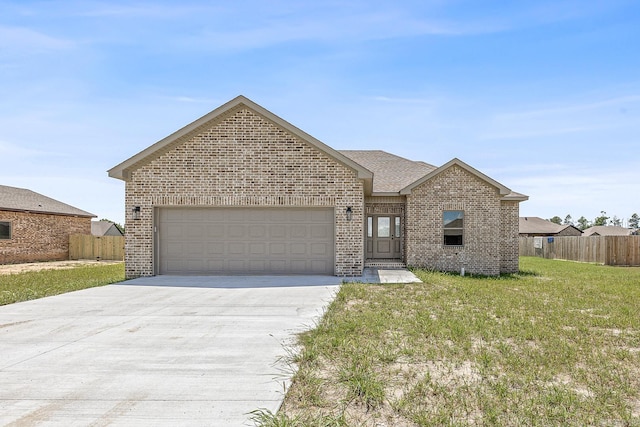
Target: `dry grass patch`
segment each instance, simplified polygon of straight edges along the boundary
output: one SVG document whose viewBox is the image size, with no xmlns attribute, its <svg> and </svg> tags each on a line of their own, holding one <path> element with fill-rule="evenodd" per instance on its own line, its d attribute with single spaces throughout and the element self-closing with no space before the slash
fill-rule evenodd
<svg viewBox="0 0 640 427">
<path fill-rule="evenodd" d="M 258 425 L 326 426 L 547 425 L 639 425 L 640 379 L 640 318 L 637 311 L 640 298 L 640 269 L 611 267 L 529 258 L 521 259 L 522 273 L 495 278 L 459 276 L 425 271 L 415 271 L 425 284 L 385 285 L 345 284 L 316 328 L 300 336 L 301 350 L 292 360 L 299 368 L 279 414 L 257 421 Z"/>
<path fill-rule="evenodd" d="M 125 280 L 124 263 L 94 263 L 88 265 L 79 263 L 68 265 L 61 269 L 43 269 L 5 275 L 0 275 L 0 305 L 8 304 L 55 295 L 77 290 L 119 282 Z M 40 266 L 46 265 L 49 263 L 40 263 Z"/>
</svg>

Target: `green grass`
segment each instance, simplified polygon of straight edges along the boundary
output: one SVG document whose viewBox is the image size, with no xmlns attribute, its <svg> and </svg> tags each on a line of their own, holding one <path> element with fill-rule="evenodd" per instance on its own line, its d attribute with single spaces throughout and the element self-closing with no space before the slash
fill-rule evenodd
<svg viewBox="0 0 640 427">
<path fill-rule="evenodd" d="M 124 263 L 114 264 L 76 267 L 71 269 L 57 270 L 46 270 L 6 275 L 0 275 L 0 305 L 3 305 L 55 295 L 77 290 L 119 282 L 124 280 Z"/>
<path fill-rule="evenodd" d="M 530 258 L 521 258 L 521 273 L 497 278 L 460 276 L 419 270 L 415 271 L 425 284 L 383 285 L 345 284 L 315 329 L 300 335 L 301 351 L 292 360 L 299 368 L 280 412 L 272 417 L 265 416 L 257 425 L 405 425 L 428 426 L 451 425 L 574 425 L 605 425 L 640 426 L 640 268 L 623 268 Z M 268 424 L 277 417 L 278 424 Z"/>
</svg>

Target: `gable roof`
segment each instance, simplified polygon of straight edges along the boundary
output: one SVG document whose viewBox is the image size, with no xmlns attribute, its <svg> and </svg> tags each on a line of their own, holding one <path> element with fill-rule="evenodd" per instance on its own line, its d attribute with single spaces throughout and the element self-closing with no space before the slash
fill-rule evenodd
<svg viewBox="0 0 640 427">
<path fill-rule="evenodd" d="M 599 235 L 600 236 L 626 236 L 631 235 L 632 231 L 631 229 L 621 227 L 617 226 L 595 226 L 587 228 L 583 232 L 585 236 Z"/>
<path fill-rule="evenodd" d="M 130 178 L 130 172 L 151 161 L 167 151 L 196 135 L 205 129 L 211 127 L 229 115 L 243 108 L 248 109 L 302 140 L 339 162 L 357 172 L 357 177 L 365 181 L 365 187 L 370 193 L 373 174 L 361 165 L 308 134 L 245 97 L 240 95 L 149 147 L 107 171 L 109 176 L 126 181 Z"/>
<path fill-rule="evenodd" d="M 400 194 L 405 195 L 410 194 L 413 189 L 430 179 L 442 173 L 453 166 L 457 166 L 461 168 L 480 179 L 497 188 L 502 196 L 504 200 L 523 201 L 528 200 L 528 196 L 514 192 L 505 186 L 467 164 L 456 157 L 445 164 L 433 170 L 424 176 L 400 190 Z"/>
<path fill-rule="evenodd" d="M 115 226 L 115 223 L 109 221 L 103 220 L 98 221 L 91 221 L 91 234 L 95 236 L 105 236 L 108 232 L 110 236 L 111 235 L 118 235 L 123 236 L 122 232 Z"/>
<path fill-rule="evenodd" d="M 397 194 L 404 188 L 437 168 L 424 162 L 413 161 L 402 157 L 379 150 L 340 150 L 339 152 L 350 158 L 367 169 L 373 172 L 373 191 L 374 195 L 383 195 L 387 193 Z"/>
<path fill-rule="evenodd" d="M 0 210 L 21 211 L 83 217 L 96 217 L 96 215 L 32 191 L 31 190 L 7 186 L 0 185 Z"/>
<path fill-rule="evenodd" d="M 570 225 L 560 225 L 544 219 L 539 217 L 519 217 L 519 234 L 556 234 Z"/>
</svg>

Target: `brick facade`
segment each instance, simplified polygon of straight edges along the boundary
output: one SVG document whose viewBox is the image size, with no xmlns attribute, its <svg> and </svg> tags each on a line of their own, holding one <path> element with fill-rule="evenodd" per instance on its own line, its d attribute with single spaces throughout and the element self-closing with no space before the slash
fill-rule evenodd
<svg viewBox="0 0 640 427">
<path fill-rule="evenodd" d="M 0 264 L 63 260 L 67 260 L 69 256 L 69 234 L 91 234 L 91 218 L 39 213 L 35 213 L 15 211 L 0 211 L 0 221 L 11 221 L 12 238 L 8 240 L 0 240 Z"/>
<path fill-rule="evenodd" d="M 407 198 L 405 237 L 407 265 L 445 271 L 459 272 L 464 266 L 466 272 L 478 274 L 497 275 L 503 272 L 518 272 L 518 202 L 503 202 L 497 188 L 460 167 L 454 165 L 414 188 Z M 464 210 L 464 246 L 444 246 L 443 241 L 443 210 Z"/>
<path fill-rule="evenodd" d="M 227 113 L 224 117 L 131 171 L 131 175 L 125 184 L 126 230 L 125 257 L 127 278 L 156 274 L 154 262 L 154 219 L 156 208 L 175 206 L 221 207 L 227 206 L 294 207 L 335 207 L 335 274 L 341 276 L 358 276 L 362 273 L 364 253 L 362 237 L 363 233 L 364 188 L 355 171 L 249 109 L 241 106 Z M 141 218 L 134 221 L 132 211 L 133 206 L 141 206 Z M 349 205 L 352 209 L 352 220 L 348 222 L 344 213 Z"/>
</svg>

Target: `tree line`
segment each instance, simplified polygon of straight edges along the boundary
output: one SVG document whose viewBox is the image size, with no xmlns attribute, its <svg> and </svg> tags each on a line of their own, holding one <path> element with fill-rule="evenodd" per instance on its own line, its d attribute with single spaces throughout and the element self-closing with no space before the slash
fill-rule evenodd
<svg viewBox="0 0 640 427">
<path fill-rule="evenodd" d="M 581 216 L 578 220 L 574 222 L 572 216 L 569 214 L 565 216 L 564 220 L 558 216 L 554 216 L 548 220 L 552 222 L 561 225 L 571 225 L 581 230 L 584 230 L 593 226 L 624 226 L 624 221 L 616 216 L 609 217 L 605 211 L 601 211 L 600 215 L 596 217 L 592 222 L 583 216 Z M 640 224 L 640 217 L 637 213 L 633 213 L 627 221 L 627 227 L 638 231 Z"/>
</svg>

